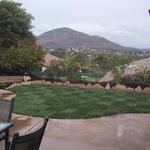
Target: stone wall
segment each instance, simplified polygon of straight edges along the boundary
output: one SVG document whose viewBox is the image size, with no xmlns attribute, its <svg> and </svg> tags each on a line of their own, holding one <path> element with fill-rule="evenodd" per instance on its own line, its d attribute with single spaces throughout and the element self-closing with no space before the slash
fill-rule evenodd
<svg viewBox="0 0 150 150">
<path fill-rule="evenodd" d="M 42 80 L 38 80 L 34 81 L 30 81 L 18 83 L 11 84 L 9 87 L 6 88 L 9 89 L 17 86 L 28 85 L 54 85 L 61 86 L 72 87 L 86 89 L 103 89 L 107 90 L 111 89 L 115 91 L 122 91 L 129 92 L 144 93 L 150 93 L 150 87 L 147 87 L 143 89 L 139 86 L 134 89 L 134 88 L 127 87 L 124 85 L 119 84 L 115 86 L 111 87 L 109 84 L 109 83 L 104 87 L 100 84 L 99 83 L 93 84 L 88 84 L 72 83 L 68 82 L 70 81 L 62 82 L 53 82 Z"/>
</svg>

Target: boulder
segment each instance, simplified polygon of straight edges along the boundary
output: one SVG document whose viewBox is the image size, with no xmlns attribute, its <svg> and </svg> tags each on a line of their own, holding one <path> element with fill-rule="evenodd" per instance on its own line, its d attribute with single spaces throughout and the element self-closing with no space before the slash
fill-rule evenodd
<svg viewBox="0 0 150 150">
<path fill-rule="evenodd" d="M 65 81 L 63 85 L 69 87 L 71 87 L 71 85 L 70 81 L 66 81 L 66 83 Z"/>
<path fill-rule="evenodd" d="M 31 85 L 31 81 L 26 81 L 28 82 L 22 82 L 22 85 Z"/>
<path fill-rule="evenodd" d="M 53 83 L 49 81 L 45 81 L 44 84 L 47 85 L 51 85 Z"/>
<path fill-rule="evenodd" d="M 43 81 L 39 80 L 34 80 L 36 81 L 31 81 L 31 84 L 34 85 L 38 85 L 43 83 Z"/>
<path fill-rule="evenodd" d="M 63 82 L 54 82 L 54 85 L 62 86 L 63 84 Z"/>
<path fill-rule="evenodd" d="M 90 89 L 94 88 L 93 87 L 93 85 L 92 84 L 88 84 L 84 86 L 87 88 Z"/>
<path fill-rule="evenodd" d="M 147 87 L 143 89 L 143 93 L 150 93 L 150 87 Z"/>
<path fill-rule="evenodd" d="M 119 91 L 128 91 L 129 90 L 126 86 L 119 84 L 115 85 L 117 86 L 112 87 L 112 90 Z"/>
<path fill-rule="evenodd" d="M 80 83 L 70 83 L 69 87 L 81 88 L 85 88 L 85 85 Z"/>
<path fill-rule="evenodd" d="M 129 87 L 125 90 L 128 92 L 134 92 L 134 89 L 130 87 Z"/>
<path fill-rule="evenodd" d="M 99 84 L 97 83 L 93 85 L 93 88 L 98 89 L 105 89 Z"/>
<path fill-rule="evenodd" d="M 133 90 L 137 93 L 142 93 L 142 88 L 139 86 Z"/>
<path fill-rule="evenodd" d="M 105 89 L 109 90 L 107 89 L 110 89 L 110 84 L 108 83 L 105 88 Z"/>
</svg>

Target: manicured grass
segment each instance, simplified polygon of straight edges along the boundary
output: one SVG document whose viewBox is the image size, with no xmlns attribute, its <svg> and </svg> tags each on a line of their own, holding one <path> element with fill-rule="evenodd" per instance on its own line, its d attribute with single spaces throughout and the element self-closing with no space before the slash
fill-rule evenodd
<svg viewBox="0 0 150 150">
<path fill-rule="evenodd" d="M 13 88 L 12 91 L 16 93 L 17 95 L 15 102 L 14 108 L 14 112 L 21 114 L 37 116 L 45 116 L 50 114 L 50 117 L 57 118 L 90 118 L 116 114 L 123 113 L 150 113 L 150 94 L 142 94 L 132 93 L 120 92 L 116 92 L 109 90 L 103 90 L 85 89 L 81 89 L 65 87 L 55 86 L 47 86 L 33 85 L 31 86 L 22 86 Z"/>
</svg>

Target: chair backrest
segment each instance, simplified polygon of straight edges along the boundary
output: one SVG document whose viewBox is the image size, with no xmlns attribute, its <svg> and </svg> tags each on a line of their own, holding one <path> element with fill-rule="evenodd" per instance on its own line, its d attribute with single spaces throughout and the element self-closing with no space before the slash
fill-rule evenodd
<svg viewBox="0 0 150 150">
<path fill-rule="evenodd" d="M 20 136 L 19 137 L 19 133 L 14 134 L 13 139 L 11 143 L 10 148 L 9 150 L 39 150 L 39 149 L 43 136 L 48 120 L 49 120 L 48 117 L 44 120 L 44 121 L 43 125 L 37 130 L 32 133 L 26 135 Z"/>
<path fill-rule="evenodd" d="M 13 108 L 14 99 L 8 100 L 6 100 L 0 99 L 0 122 L 10 122 Z"/>
</svg>

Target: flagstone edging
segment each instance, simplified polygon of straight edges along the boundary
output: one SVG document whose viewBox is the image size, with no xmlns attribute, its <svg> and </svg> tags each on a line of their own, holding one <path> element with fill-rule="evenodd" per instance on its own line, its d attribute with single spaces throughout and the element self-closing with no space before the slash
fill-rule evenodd
<svg viewBox="0 0 150 150">
<path fill-rule="evenodd" d="M 68 82 L 70 81 L 62 82 L 54 82 L 42 80 L 37 80 L 35 81 L 29 81 L 25 82 L 17 83 L 12 84 L 8 87 L 5 89 L 10 89 L 17 86 L 28 85 L 54 85 L 61 86 L 72 87 L 84 89 L 105 89 L 107 90 L 112 89 L 114 91 L 123 91 L 128 92 L 143 93 L 150 93 L 150 87 L 147 87 L 143 89 L 139 86 L 135 88 L 136 89 L 130 87 L 126 87 L 125 85 L 118 84 L 115 86 L 111 87 L 109 84 L 109 83 L 104 87 L 100 84 L 99 83 L 93 84 L 89 84 L 73 83 Z"/>
</svg>

